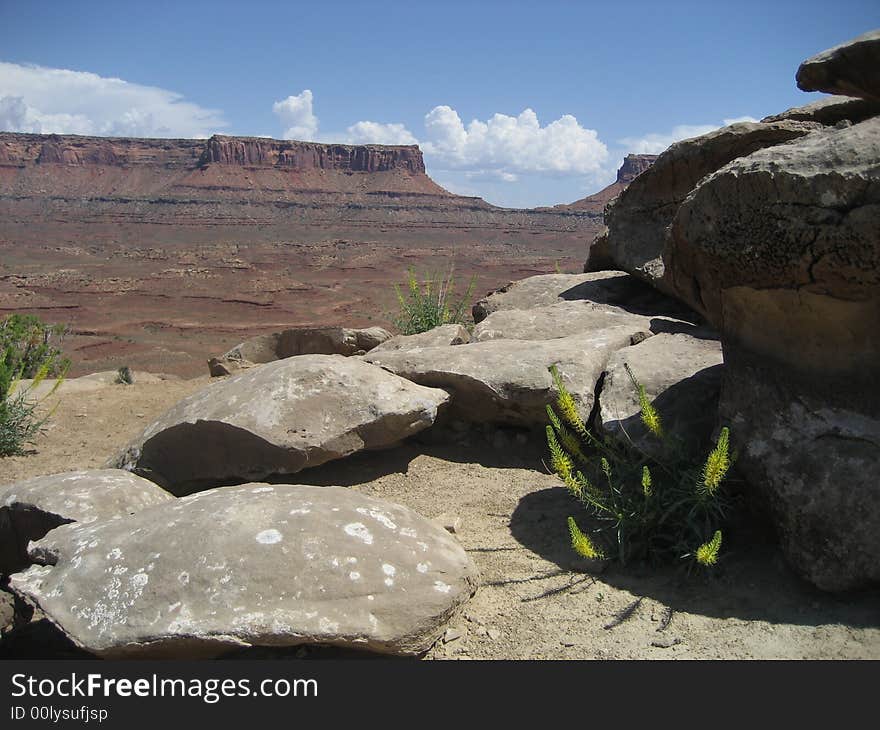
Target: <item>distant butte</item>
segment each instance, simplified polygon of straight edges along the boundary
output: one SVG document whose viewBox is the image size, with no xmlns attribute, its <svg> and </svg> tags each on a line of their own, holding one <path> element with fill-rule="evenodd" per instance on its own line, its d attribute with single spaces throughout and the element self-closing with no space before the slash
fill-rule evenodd
<svg viewBox="0 0 880 730">
<path fill-rule="evenodd" d="M 556 206 L 556 209 L 577 210 L 593 212 L 601 214 L 606 204 L 618 195 L 639 175 L 651 166 L 658 156 L 646 154 L 628 154 L 625 158 L 622 165 L 618 171 L 616 181 L 597 193 L 567 205 Z"/>
</svg>

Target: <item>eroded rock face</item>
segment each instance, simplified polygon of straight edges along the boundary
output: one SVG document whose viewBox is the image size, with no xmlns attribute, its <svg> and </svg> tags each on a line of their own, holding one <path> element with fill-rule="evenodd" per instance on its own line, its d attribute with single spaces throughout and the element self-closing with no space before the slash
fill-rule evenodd
<svg viewBox="0 0 880 730">
<path fill-rule="evenodd" d="M 721 382 L 723 359 L 721 345 L 715 333 L 683 324 L 680 331 L 661 333 L 633 346 L 619 350 L 610 359 L 601 391 L 598 417 L 604 431 L 626 443 L 632 442 L 640 451 L 659 456 L 663 453 L 663 443 L 649 433 L 641 420 L 638 392 L 624 366 L 629 366 L 637 381 L 644 386 L 647 396 L 659 413 L 665 434 L 681 440 L 684 446 L 698 453 L 706 449 L 717 420 L 717 407 Z"/>
<path fill-rule="evenodd" d="M 633 277 L 621 271 L 603 271 L 579 274 L 554 274 L 533 276 L 510 284 L 492 293 L 473 306 L 474 321 L 480 323 L 493 312 L 514 309 L 525 310 L 570 301 L 588 301 L 599 304 L 610 304 L 636 313 L 664 313 L 681 310 L 680 305 L 663 296 Z"/>
<path fill-rule="evenodd" d="M 667 293 L 673 292 L 663 279 L 664 267 L 662 256 L 666 231 L 680 205 L 700 179 L 732 160 L 760 149 L 801 137 L 822 126 L 812 122 L 787 120 L 771 123 L 737 123 L 698 137 L 677 142 L 659 156 L 650 168 L 637 177 L 606 211 L 605 220 L 608 230 L 606 246 L 617 267 L 647 282 Z"/>
<path fill-rule="evenodd" d="M 464 420 L 525 426 L 543 426 L 547 422 L 546 406 L 554 401 L 558 394 L 547 368 L 556 363 L 562 379 L 578 405 L 584 418 L 588 418 L 592 409 L 596 384 L 613 352 L 649 335 L 636 323 L 603 326 L 587 333 L 546 341 L 535 341 L 500 339 L 447 347 L 422 348 L 408 351 L 367 353 L 365 359 L 417 383 L 445 389 L 452 393 L 451 412 Z"/>
<path fill-rule="evenodd" d="M 79 646 L 99 656 L 111 658 L 198 658 L 216 656 L 231 648 L 321 643 L 393 654 L 417 654 L 427 650 L 442 632 L 446 623 L 476 589 L 476 571 L 469 557 L 449 533 L 411 510 L 340 487 L 250 484 L 214 489 L 141 512 L 125 520 L 63 527 L 32 546 L 32 557 L 44 563 L 11 577 L 12 589 L 35 604 Z"/>
<path fill-rule="evenodd" d="M 805 91 L 822 91 L 828 93 L 853 96 L 880 101 L 880 30 L 873 30 L 847 42 L 825 51 L 804 61 L 798 69 L 796 78 L 798 87 Z"/>
<path fill-rule="evenodd" d="M 423 347 L 449 346 L 469 343 L 471 338 L 468 330 L 461 324 L 446 324 L 434 328 L 426 332 L 410 335 L 396 335 L 379 344 L 369 351 L 387 351 L 408 350 Z"/>
<path fill-rule="evenodd" d="M 288 474 L 363 450 L 388 447 L 431 425 L 449 396 L 443 391 L 419 386 L 359 360 L 336 355 L 304 355 L 269 363 L 213 384 L 179 402 L 111 461 L 111 465 L 148 476 L 179 496 L 202 487 L 263 478 L 275 474 Z"/>
<path fill-rule="evenodd" d="M 855 97 L 833 96 L 820 99 L 803 106 L 791 108 L 781 113 L 760 120 L 764 123 L 788 120 L 814 122 L 827 126 L 833 126 L 842 122 L 848 122 L 854 124 L 876 116 L 880 115 L 880 101 L 868 100 Z"/>
<path fill-rule="evenodd" d="M 364 353 L 392 337 L 387 330 L 379 327 L 356 329 L 331 327 L 304 327 L 287 329 L 280 332 L 254 337 L 238 345 L 220 357 L 208 361 L 211 376 L 227 375 L 240 370 L 281 359 L 304 354 L 337 354 L 347 356 Z"/>
<path fill-rule="evenodd" d="M 127 516 L 151 506 L 174 500 L 173 496 L 152 482 L 125 471 L 116 469 L 68 472 L 38 477 L 0 487 L 0 573 L 9 574 L 28 565 L 27 548 L 29 541 L 39 539 L 58 526 L 72 522 L 84 524 Z"/>
<path fill-rule="evenodd" d="M 757 496 L 772 509 L 787 556 L 795 568 L 816 585 L 829 591 L 855 588 L 880 579 L 880 491 L 875 480 L 880 457 L 880 395 L 875 382 L 880 363 L 876 326 L 880 319 L 880 241 L 877 223 L 880 218 L 880 117 L 847 127 L 827 129 L 732 162 L 704 180 L 681 207 L 672 224 L 665 259 L 675 290 L 722 331 L 726 367 L 720 410 L 722 420 L 731 424 L 733 441 L 740 450 L 738 466 Z"/>
</svg>

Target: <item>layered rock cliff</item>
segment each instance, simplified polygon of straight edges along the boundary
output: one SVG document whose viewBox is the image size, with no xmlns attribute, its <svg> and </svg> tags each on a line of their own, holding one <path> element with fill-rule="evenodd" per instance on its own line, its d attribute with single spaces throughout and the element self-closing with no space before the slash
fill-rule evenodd
<svg viewBox="0 0 880 730">
<path fill-rule="evenodd" d="M 591 212 L 601 216 L 606 204 L 622 192 L 637 177 L 651 166 L 658 156 L 646 154 L 628 154 L 618 170 L 615 182 L 596 193 L 567 205 L 556 206 L 556 209 L 583 211 Z"/>
</svg>

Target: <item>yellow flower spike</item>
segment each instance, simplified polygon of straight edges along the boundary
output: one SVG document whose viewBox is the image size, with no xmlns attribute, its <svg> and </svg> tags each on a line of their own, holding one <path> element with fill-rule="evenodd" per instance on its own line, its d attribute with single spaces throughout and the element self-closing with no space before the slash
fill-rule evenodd
<svg viewBox="0 0 880 730">
<path fill-rule="evenodd" d="M 651 497 L 653 493 L 652 488 L 652 479 L 649 468 L 645 464 L 642 471 L 642 487 L 645 497 Z"/>
<path fill-rule="evenodd" d="M 551 468 L 567 485 L 572 476 L 574 465 L 571 459 L 559 445 L 552 427 L 548 425 L 546 429 L 548 445 L 550 452 Z"/>
<path fill-rule="evenodd" d="M 572 517 L 568 517 L 568 525 L 571 538 L 571 544 L 576 553 L 588 559 L 604 559 L 604 554 L 593 542 L 589 537 L 581 531 Z"/>
<path fill-rule="evenodd" d="M 722 541 L 722 534 L 720 530 L 716 530 L 711 540 L 697 548 L 695 555 L 697 562 L 702 565 L 708 567 L 716 564 Z"/>
<path fill-rule="evenodd" d="M 649 399 L 643 385 L 636 379 L 634 374 L 628 364 L 624 364 L 625 369 L 638 393 L 638 398 L 640 409 L 641 420 L 651 433 L 658 438 L 662 439 L 664 435 L 661 419 L 658 412 Z"/>
<path fill-rule="evenodd" d="M 587 438 L 587 428 L 578 411 L 577 406 L 571 394 L 567 391 L 555 365 L 551 365 L 548 369 L 552 376 L 558 393 L 557 398 L 557 405 L 563 419 L 582 437 Z"/>
<path fill-rule="evenodd" d="M 729 449 L 729 428 L 723 427 L 715 447 L 708 457 L 704 466 L 699 487 L 700 492 L 710 496 L 714 495 L 728 471 L 730 466 Z"/>
</svg>

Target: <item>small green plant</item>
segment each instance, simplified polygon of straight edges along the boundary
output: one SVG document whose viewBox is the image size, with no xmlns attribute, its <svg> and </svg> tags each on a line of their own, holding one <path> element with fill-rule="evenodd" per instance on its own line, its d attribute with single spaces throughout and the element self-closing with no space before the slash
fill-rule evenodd
<svg viewBox="0 0 880 730">
<path fill-rule="evenodd" d="M 36 413 L 40 404 L 53 395 L 62 382 L 70 363 L 53 343 L 53 336 L 61 337 L 65 329 L 45 324 L 31 315 L 11 315 L 0 323 L 0 456 L 24 454 L 24 446 L 32 443 L 52 412 L 40 418 Z M 45 379 L 56 376 L 56 381 L 49 393 L 41 398 L 34 398 L 36 390 Z M 24 378 L 33 379 L 27 384 L 21 384 Z"/>
<path fill-rule="evenodd" d="M 721 487 L 731 465 L 728 428 L 722 428 L 716 444 L 701 466 L 694 466 L 692 453 L 682 441 L 666 433 L 659 414 L 628 366 L 627 371 L 638 393 L 642 421 L 650 435 L 662 443 L 659 457 L 643 453 L 631 442 L 620 445 L 595 433 L 581 418 L 574 400 L 565 387 L 556 366 L 549 368 L 557 389 L 556 409 L 548 405 L 549 424 L 546 428 L 551 467 L 573 496 L 581 502 L 592 519 L 592 529 L 584 532 L 572 516 L 567 519 L 572 548 L 580 555 L 592 559 L 615 558 L 622 564 L 634 559 L 662 562 L 682 557 L 707 568 L 717 563 L 722 543 L 722 526 L 730 504 Z"/>
<path fill-rule="evenodd" d="M 469 324 L 466 314 L 476 281 L 475 275 L 464 294 L 456 300 L 454 291 L 455 287 L 454 273 L 451 269 L 446 277 L 428 275 L 422 285 L 417 279 L 414 271 L 410 268 L 407 279 L 406 293 L 396 284 L 395 289 L 400 309 L 399 315 L 394 319 L 395 326 L 405 335 L 421 333 L 444 324 Z"/>
<path fill-rule="evenodd" d="M 39 318 L 33 315 L 11 314 L 0 323 L 0 352 L 9 360 L 8 367 L 21 378 L 34 378 L 45 365 L 48 377 L 58 376 L 69 368 L 70 362 L 59 348 L 68 329 L 63 325 L 44 324 Z"/>
<path fill-rule="evenodd" d="M 116 384 L 130 385 L 134 382 L 132 373 L 129 366 L 123 366 L 118 368 L 115 380 Z"/>
</svg>

